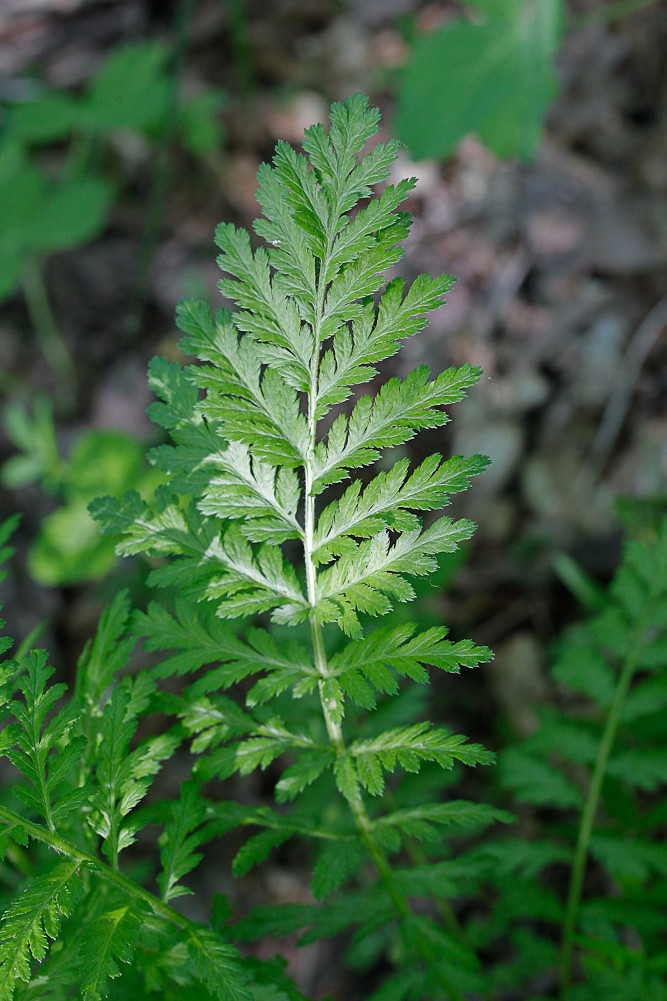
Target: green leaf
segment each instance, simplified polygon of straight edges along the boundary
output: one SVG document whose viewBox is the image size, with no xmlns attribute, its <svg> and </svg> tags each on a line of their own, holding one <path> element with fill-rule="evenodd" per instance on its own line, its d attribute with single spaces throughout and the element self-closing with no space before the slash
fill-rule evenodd
<svg viewBox="0 0 667 1001">
<path fill-rule="evenodd" d="M 131 964 L 140 936 L 142 924 L 150 913 L 146 905 L 133 899 L 102 913 L 84 925 L 84 932 L 80 945 L 80 958 L 84 976 L 81 986 L 82 1001 L 101 1001 L 109 996 L 110 981 L 120 976 L 122 971 L 118 963 Z"/>
<path fill-rule="evenodd" d="M 474 525 L 465 519 L 454 523 L 450 518 L 442 517 L 423 532 L 419 528 L 399 534 L 392 545 L 388 531 L 382 531 L 367 541 L 361 542 L 353 553 L 346 554 L 319 575 L 317 589 L 319 601 L 316 613 L 321 622 L 336 621 L 345 632 L 353 636 L 360 634 L 356 611 L 372 615 L 384 615 L 392 609 L 392 599 L 403 602 L 413 600 L 415 591 L 403 575 L 421 576 L 431 573 L 438 567 L 434 554 L 453 551 L 473 533 Z"/>
<path fill-rule="evenodd" d="M 187 962 L 190 971 L 218 1001 L 251 1001 L 247 980 L 241 962 L 241 958 L 237 950 L 221 940 L 213 930 L 202 927 L 190 928 L 187 937 Z"/>
<path fill-rule="evenodd" d="M 306 750 L 302 752 L 295 764 L 285 770 L 276 786 L 276 800 L 280 803 L 293 799 L 308 786 L 317 780 L 324 771 L 334 764 L 333 752 L 329 749 Z"/>
<path fill-rule="evenodd" d="M 235 856 L 232 865 L 232 870 L 235 876 L 243 876 L 261 862 L 265 861 L 273 849 L 281 845 L 292 836 L 289 831 L 267 829 L 249 838 Z"/>
<path fill-rule="evenodd" d="M 506 787 L 512 789 L 519 800 L 539 806 L 550 806 L 563 809 L 579 808 L 583 798 L 581 792 L 575 785 L 553 766 L 536 758 L 527 750 L 517 747 L 506 750 L 501 756 L 499 766 L 501 783 Z"/>
<path fill-rule="evenodd" d="M 416 159 L 449 156 L 466 133 L 476 133 L 484 143 L 500 157 L 532 158 L 541 142 L 544 114 L 558 91 L 553 61 L 560 42 L 564 13 L 562 0 L 475 0 L 472 19 L 455 21 L 420 39 L 402 76 L 396 125 L 397 133 Z"/>
<path fill-rule="evenodd" d="M 221 151 L 223 140 L 223 131 L 221 126 L 219 113 L 227 102 L 225 91 L 215 88 L 208 88 L 195 97 L 183 102 L 178 123 L 178 131 L 180 142 L 185 149 L 197 156 L 204 156 Z"/>
<path fill-rule="evenodd" d="M 428 458 L 408 476 L 409 460 L 399 460 L 390 471 L 378 473 L 362 490 L 361 480 L 354 481 L 337 501 L 327 506 L 319 516 L 314 541 L 314 558 L 320 562 L 329 562 L 333 556 L 355 551 L 357 547 L 349 542 L 349 537 L 368 538 L 385 527 L 395 530 L 408 530 L 419 526 L 418 518 L 407 512 L 431 510 L 445 506 L 451 493 L 466 489 L 470 482 L 469 477 L 483 470 L 489 461 L 483 456 L 476 456 L 466 459 L 457 456 L 445 461 L 437 454 Z"/>
<path fill-rule="evenodd" d="M 383 386 L 375 397 L 365 396 L 358 401 L 349 417 L 341 416 L 335 420 L 325 440 L 317 445 L 313 470 L 314 488 L 318 493 L 326 486 L 346 478 L 350 469 L 362 467 L 376 461 L 382 448 L 402 444 L 411 439 L 418 430 L 443 426 L 449 419 L 447 413 L 437 408 L 458 402 L 465 394 L 465 389 L 475 384 L 480 377 L 480 370 L 464 364 L 460 369 L 446 369 L 434 381 L 429 381 L 429 371 L 424 365 L 411 372 L 405 380 L 391 379 Z"/>
<path fill-rule="evenodd" d="M 628 783 L 631 787 L 650 792 L 656 791 L 667 783 L 667 748 L 657 748 L 644 747 L 619 750 L 612 754 L 607 766 L 608 773 L 616 778 Z"/>
<path fill-rule="evenodd" d="M 71 734 L 78 713 L 70 704 L 56 710 L 57 704 L 67 690 L 64 684 L 47 685 L 55 670 L 48 665 L 46 651 L 30 651 L 25 660 L 26 673 L 19 676 L 17 685 L 23 699 L 15 699 L 7 706 L 17 723 L 3 732 L 8 741 L 5 754 L 31 785 L 16 787 L 17 795 L 33 810 L 37 811 L 52 829 L 55 816 L 75 811 L 81 805 L 81 793 L 73 776 L 81 754 L 84 742 L 83 737 Z"/>
<path fill-rule="evenodd" d="M 345 688 L 352 675 L 362 674 L 367 681 L 380 691 L 391 691 L 396 689 L 388 668 L 419 683 L 424 683 L 429 679 L 424 664 L 449 672 L 458 672 L 461 667 L 472 667 L 491 658 L 491 653 L 487 648 L 474 646 L 469 640 L 454 642 L 446 638 L 447 630 L 443 627 L 435 627 L 414 635 L 416 626 L 410 622 L 399 626 L 378 628 L 370 632 L 363 638 L 350 642 L 330 659 L 331 670 Z"/>
<path fill-rule="evenodd" d="M 127 634 L 129 625 L 130 607 L 127 590 L 122 590 L 117 593 L 111 603 L 102 613 L 95 635 L 91 641 L 87 642 L 78 660 L 77 669 L 76 695 L 94 704 L 98 704 L 105 692 L 126 664 L 135 643 L 135 638 Z"/>
<path fill-rule="evenodd" d="M 558 863 L 568 865 L 571 860 L 571 851 L 563 845 L 543 840 L 537 841 L 515 838 L 505 838 L 483 846 L 482 853 L 492 859 L 494 871 L 503 876 L 517 877 L 523 880 L 532 880 L 548 866 Z"/>
<path fill-rule="evenodd" d="M 5 911 L 2 921 L 0 940 L 0 989 L 10 999 L 17 978 L 27 983 L 31 978 L 30 956 L 41 963 L 49 948 L 48 939 L 54 940 L 58 937 L 62 920 L 70 914 L 77 898 L 81 896 L 82 883 L 77 874 L 79 862 L 69 859 L 57 863 L 46 872 L 33 878 L 26 888 L 14 900 Z"/>
<path fill-rule="evenodd" d="M 440 827 L 447 826 L 459 827 L 465 830 L 477 830 L 496 822 L 511 823 L 515 820 L 512 814 L 484 804 L 461 800 L 454 800 L 448 803 L 427 804 L 398 810 L 373 821 L 373 829 L 382 832 L 392 828 L 399 829 L 405 838 L 435 841 L 442 837 Z"/>
<path fill-rule="evenodd" d="M 392 772 L 399 766 L 409 772 L 417 772 L 424 761 L 434 761 L 443 768 L 450 768 L 458 761 L 468 765 L 487 764 L 494 760 L 494 756 L 477 744 L 469 744 L 464 736 L 451 734 L 443 730 L 431 729 L 426 722 L 388 730 L 375 738 L 354 741 L 348 747 L 347 754 L 353 758 L 360 782 L 371 795 L 381 795 L 384 790 L 383 771 Z"/>
<path fill-rule="evenodd" d="M 215 542 L 207 551 L 207 558 L 221 567 L 220 571 L 216 569 L 206 590 L 209 600 L 224 598 L 217 608 L 217 612 L 223 619 L 249 615 L 273 609 L 273 618 L 277 621 L 297 621 L 305 615 L 306 601 L 292 566 L 285 561 L 278 547 L 263 545 L 255 552 L 236 526 L 232 526 L 221 539 Z"/>
<path fill-rule="evenodd" d="M 292 469 L 278 469 L 254 458 L 248 446 L 238 442 L 231 442 L 227 448 L 205 458 L 203 463 L 211 474 L 198 505 L 203 514 L 242 520 L 241 530 L 252 542 L 269 542 L 275 544 L 303 537 L 303 530 L 296 516 L 301 493 L 297 476 Z"/>
<path fill-rule="evenodd" d="M 93 131 L 139 130 L 151 128 L 161 123 L 166 115 L 169 85 L 164 69 L 168 54 L 166 46 L 160 41 L 151 40 L 124 44 L 111 53 L 98 71 L 89 87 L 85 100 L 85 111 L 88 128 Z"/>
<path fill-rule="evenodd" d="M 316 899 L 322 900 L 358 871 L 366 857 L 366 849 L 359 841 L 326 841 L 318 854 L 313 870 L 311 885 L 312 891 Z"/>
<path fill-rule="evenodd" d="M 228 312 L 220 311 L 213 320 L 206 304 L 183 300 L 177 309 L 177 325 L 187 336 L 180 341 L 183 351 L 197 354 L 201 359 L 213 363 L 189 370 L 189 376 L 195 385 L 207 390 L 206 400 L 199 406 L 207 419 L 221 421 L 226 438 L 250 445 L 255 456 L 269 464 L 295 466 L 301 462 L 308 449 L 308 431 L 305 419 L 300 412 L 298 395 L 274 367 L 262 371 L 262 357 L 258 343 L 247 337 L 240 338 Z"/>
<path fill-rule="evenodd" d="M 94 831 L 103 839 L 102 850 L 111 863 L 116 865 L 119 853 L 134 842 L 138 823 L 126 819 L 146 794 L 163 761 L 171 757 L 182 738 L 175 732 L 149 737 L 131 751 L 130 745 L 137 728 L 139 716 L 147 711 L 154 685 L 145 674 L 132 682 L 128 678 L 113 691 L 104 710 L 96 766 L 96 788 L 91 802 L 92 810 L 89 822 Z"/>
<path fill-rule="evenodd" d="M 68 138 L 81 122 L 81 106 L 79 101 L 68 93 L 56 90 L 46 90 L 34 100 L 12 107 L 9 116 L 10 128 L 19 139 L 30 144 L 48 144 Z"/>
<path fill-rule="evenodd" d="M 193 782 L 187 782 L 182 786 L 180 799 L 171 806 L 171 816 L 159 841 L 162 870 L 157 879 L 162 895 L 162 899 L 166 902 L 176 897 L 192 893 L 187 887 L 179 885 L 181 880 L 198 865 L 203 856 L 196 850 L 214 835 L 203 826 L 207 813 L 206 803 L 201 797 L 197 785 Z"/>
<path fill-rule="evenodd" d="M 106 226 L 107 216 L 114 192 L 108 182 L 94 176 L 86 176 L 64 181 L 49 191 L 38 219 L 25 235 L 25 241 L 29 249 L 41 253 L 47 253 L 68 249 L 89 242 L 100 234 Z"/>
</svg>

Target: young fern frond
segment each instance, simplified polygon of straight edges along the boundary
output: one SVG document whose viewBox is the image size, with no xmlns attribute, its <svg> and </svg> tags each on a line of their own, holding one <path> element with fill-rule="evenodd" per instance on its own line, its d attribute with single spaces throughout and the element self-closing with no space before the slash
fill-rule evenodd
<svg viewBox="0 0 667 1001">
<path fill-rule="evenodd" d="M 198 366 L 154 361 L 149 380 L 159 399 L 150 412 L 173 441 L 152 451 L 151 459 L 168 477 L 152 506 L 131 494 L 120 504 L 107 498 L 91 506 L 106 531 L 122 536 L 118 551 L 170 558 L 151 572 L 154 584 L 177 586 L 181 600 L 175 616 L 155 605 L 135 620 L 150 649 L 173 651 L 155 670 L 156 678 L 208 669 L 184 692 L 165 701 L 193 738 L 199 780 L 283 764 L 275 788 L 280 814 L 236 811 L 236 822 L 261 827 L 236 858 L 239 873 L 294 835 L 332 838 L 319 852 L 314 887 L 321 898 L 358 872 L 364 856 L 376 867 L 381 886 L 362 891 L 341 925 L 332 901 L 316 919 L 324 927 L 359 925 L 368 937 L 381 910 L 384 947 L 408 955 L 421 971 L 405 988 L 404 997 L 461 997 L 475 979 L 475 960 L 459 940 L 412 909 L 409 881 L 395 878 L 388 858 L 414 830 L 421 837 L 454 820 L 437 802 L 410 820 L 377 805 L 388 779 L 398 788 L 404 774 L 435 766 L 488 763 L 493 756 L 465 738 L 417 720 L 376 730 L 358 715 L 389 695 L 403 699 L 403 678 L 427 682 L 429 666 L 453 672 L 489 659 L 489 650 L 449 639 L 442 627 L 419 633 L 412 627 L 368 629 L 366 617 L 387 615 L 399 603 L 415 598 L 411 580 L 434 572 L 439 554 L 454 551 L 474 530 L 470 522 L 442 517 L 424 525 L 422 515 L 443 506 L 487 463 L 483 457 L 430 457 L 412 470 L 408 459 L 332 495 L 331 489 L 374 462 L 386 448 L 407 443 L 422 429 L 440 428 L 449 420 L 445 408 L 460 400 L 480 376 L 469 364 L 432 377 L 425 366 L 358 398 L 349 412 L 333 412 L 360 385 L 377 376 L 377 366 L 426 324 L 426 314 L 441 305 L 453 278 L 420 276 L 408 287 L 398 278 L 385 285 L 381 273 L 400 260 L 411 217 L 397 209 L 416 183 L 405 179 L 373 198 L 373 186 L 385 181 L 398 150 L 394 142 L 361 152 L 378 129 L 379 114 L 360 94 L 332 107 L 329 132 L 319 124 L 305 131 L 303 154 L 280 142 L 272 164 L 260 168 L 258 198 L 264 214 L 254 228 L 267 245 L 254 250 L 248 234 L 226 223 L 216 230 L 222 291 L 238 308 L 213 315 L 203 302 L 183 302 L 176 314 L 184 351 L 198 357 Z M 308 627 L 310 650 L 254 627 L 241 635 L 219 620 L 247 619 L 263 612 L 277 625 Z M 174 839 L 179 822 L 175 813 L 165 847 L 163 893 L 189 864 Z M 481 825 L 509 818 L 497 810 L 462 804 L 459 815 Z M 253 675 L 244 710 L 220 692 Z M 322 814 L 335 789 L 346 806 L 333 827 Z M 196 848 L 196 829 L 182 828 L 182 847 Z M 285 695 L 300 701 L 296 713 Z"/>
</svg>

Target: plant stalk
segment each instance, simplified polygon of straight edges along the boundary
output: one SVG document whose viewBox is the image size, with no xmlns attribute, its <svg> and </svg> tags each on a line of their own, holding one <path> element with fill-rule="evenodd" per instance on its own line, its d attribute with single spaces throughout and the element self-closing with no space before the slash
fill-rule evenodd
<svg viewBox="0 0 667 1001">
<path fill-rule="evenodd" d="M 188 27 L 192 16 L 193 0 L 179 0 L 174 19 L 174 38 L 172 50 L 172 61 L 168 92 L 165 101 L 165 115 L 158 139 L 152 185 L 149 192 L 146 216 L 141 245 L 136 286 L 128 317 L 127 336 L 132 338 L 137 336 L 141 328 L 148 297 L 150 273 L 157 245 L 164 206 L 171 179 L 170 158 L 176 132 L 181 78 L 187 50 Z"/>
<path fill-rule="evenodd" d="M 308 601 L 311 608 L 310 623 L 311 637 L 315 666 L 320 677 L 318 688 L 321 707 L 329 739 L 337 757 L 345 756 L 346 748 L 342 729 L 334 714 L 334 708 L 329 705 L 323 684 L 330 676 L 321 624 L 316 621 L 315 612 L 317 601 L 317 572 L 313 558 L 315 526 L 315 498 L 313 492 L 313 461 L 317 440 L 317 425 L 316 410 L 318 385 L 321 320 L 324 308 L 324 290 L 321 278 L 318 283 L 313 357 L 310 368 L 310 381 L 308 400 L 309 451 L 304 462 L 304 530 L 303 541 Z M 352 814 L 355 824 L 400 922 L 410 919 L 412 912 L 409 902 L 396 886 L 388 857 L 373 835 L 372 824 L 360 792 L 357 788 L 354 796 L 345 799 Z M 448 982 L 442 973 L 436 968 L 438 979 L 453 1001 L 465 1001 L 463 994 Z M 427 966 L 431 966 L 431 957 L 425 943 L 418 946 L 421 958 Z M 323 260 L 320 275 L 326 267 Z"/>
<path fill-rule="evenodd" d="M 66 346 L 53 312 L 44 280 L 40 262 L 33 258 L 26 261 L 23 268 L 21 284 L 30 320 L 41 351 L 55 378 L 56 383 L 55 392 L 63 410 L 70 411 L 75 407 L 75 371 L 71 356 Z"/>
<path fill-rule="evenodd" d="M 574 942 L 581 903 L 585 872 L 590 844 L 607 767 L 616 737 L 624 704 L 639 662 L 644 643 L 644 636 L 652 609 L 652 603 L 649 599 L 632 638 L 632 642 L 625 658 L 606 721 L 581 819 L 571 873 L 563 929 L 560 962 L 560 981 L 561 1001 L 567 1001 L 571 984 L 574 953 Z"/>
<path fill-rule="evenodd" d="M 197 925 L 179 913 L 147 890 L 136 884 L 96 857 L 82 850 L 56 833 L 25 819 L 7 808 L 0 806 L 0 823 L 19 827 L 30 837 L 46 845 L 58 854 L 71 859 L 81 865 L 91 869 L 107 882 L 115 886 L 125 893 L 148 904 L 154 912 L 164 919 L 182 930 L 197 929 Z"/>
</svg>

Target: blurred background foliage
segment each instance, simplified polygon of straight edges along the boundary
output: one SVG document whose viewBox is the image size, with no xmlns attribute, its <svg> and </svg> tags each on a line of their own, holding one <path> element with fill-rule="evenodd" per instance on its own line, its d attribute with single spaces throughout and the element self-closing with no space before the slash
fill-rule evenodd
<svg viewBox="0 0 667 1001">
<path fill-rule="evenodd" d="M 256 213 L 255 172 L 280 137 L 296 144 L 306 126 L 325 117 L 329 103 L 362 89 L 383 110 L 383 139 L 395 134 L 406 144 L 396 170 L 420 180 L 407 208 L 416 216 L 400 274 L 452 272 L 459 282 L 423 336 L 383 368 L 383 379 L 425 362 L 434 370 L 466 362 L 482 365 L 486 377 L 445 430 L 426 435 L 409 452 L 416 461 L 432 451 L 489 454 L 494 463 L 461 503 L 481 527 L 460 564 L 444 563 L 437 585 L 423 585 L 419 614 L 496 649 L 494 666 L 456 681 L 458 726 L 492 746 L 507 734 L 526 735 L 549 691 L 545 670 L 549 643 L 612 574 L 619 557 L 622 522 L 642 531 L 663 511 L 667 470 L 667 6 L 644 0 L 197 0 L 5 0 L 0 7 L 0 381 L 5 416 L 0 436 L 1 517 L 20 510 L 24 521 L 5 606 L 19 639 L 45 620 L 56 664 L 72 664 L 109 594 L 128 583 L 138 604 L 144 603 L 144 568 L 120 566 L 86 512 L 92 497 L 134 487 L 147 495 L 158 482 L 143 453 L 160 438 L 147 419 L 146 363 L 155 352 L 179 359 L 172 312 L 183 294 L 219 301 L 212 235 L 220 219 L 248 227 Z M 452 714 L 445 682 L 436 692 L 437 712 Z"/>
</svg>

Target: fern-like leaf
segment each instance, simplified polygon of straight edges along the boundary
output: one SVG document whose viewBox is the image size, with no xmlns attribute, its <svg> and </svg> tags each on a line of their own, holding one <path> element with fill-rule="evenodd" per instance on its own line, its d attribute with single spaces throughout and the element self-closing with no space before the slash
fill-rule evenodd
<svg viewBox="0 0 667 1001">
<path fill-rule="evenodd" d="M 49 870 L 34 878 L 22 893 L 12 902 L 3 915 L 0 939 L 0 990 L 5 992 L 5 996 L 12 998 L 16 978 L 29 983 L 31 976 L 31 957 L 38 962 L 43 960 L 49 948 L 49 939 L 54 940 L 58 937 L 63 919 L 69 915 L 81 893 L 81 881 L 77 873 L 79 866 L 79 861 L 68 859 L 57 863 Z"/>
<path fill-rule="evenodd" d="M 120 976 L 122 971 L 119 963 L 127 964 L 131 963 L 140 938 L 142 924 L 149 912 L 145 904 L 134 901 L 126 901 L 96 916 L 87 926 L 79 944 L 81 967 L 84 973 L 81 989 L 82 1001 L 101 1001 L 109 996 L 110 981 Z"/>
</svg>

